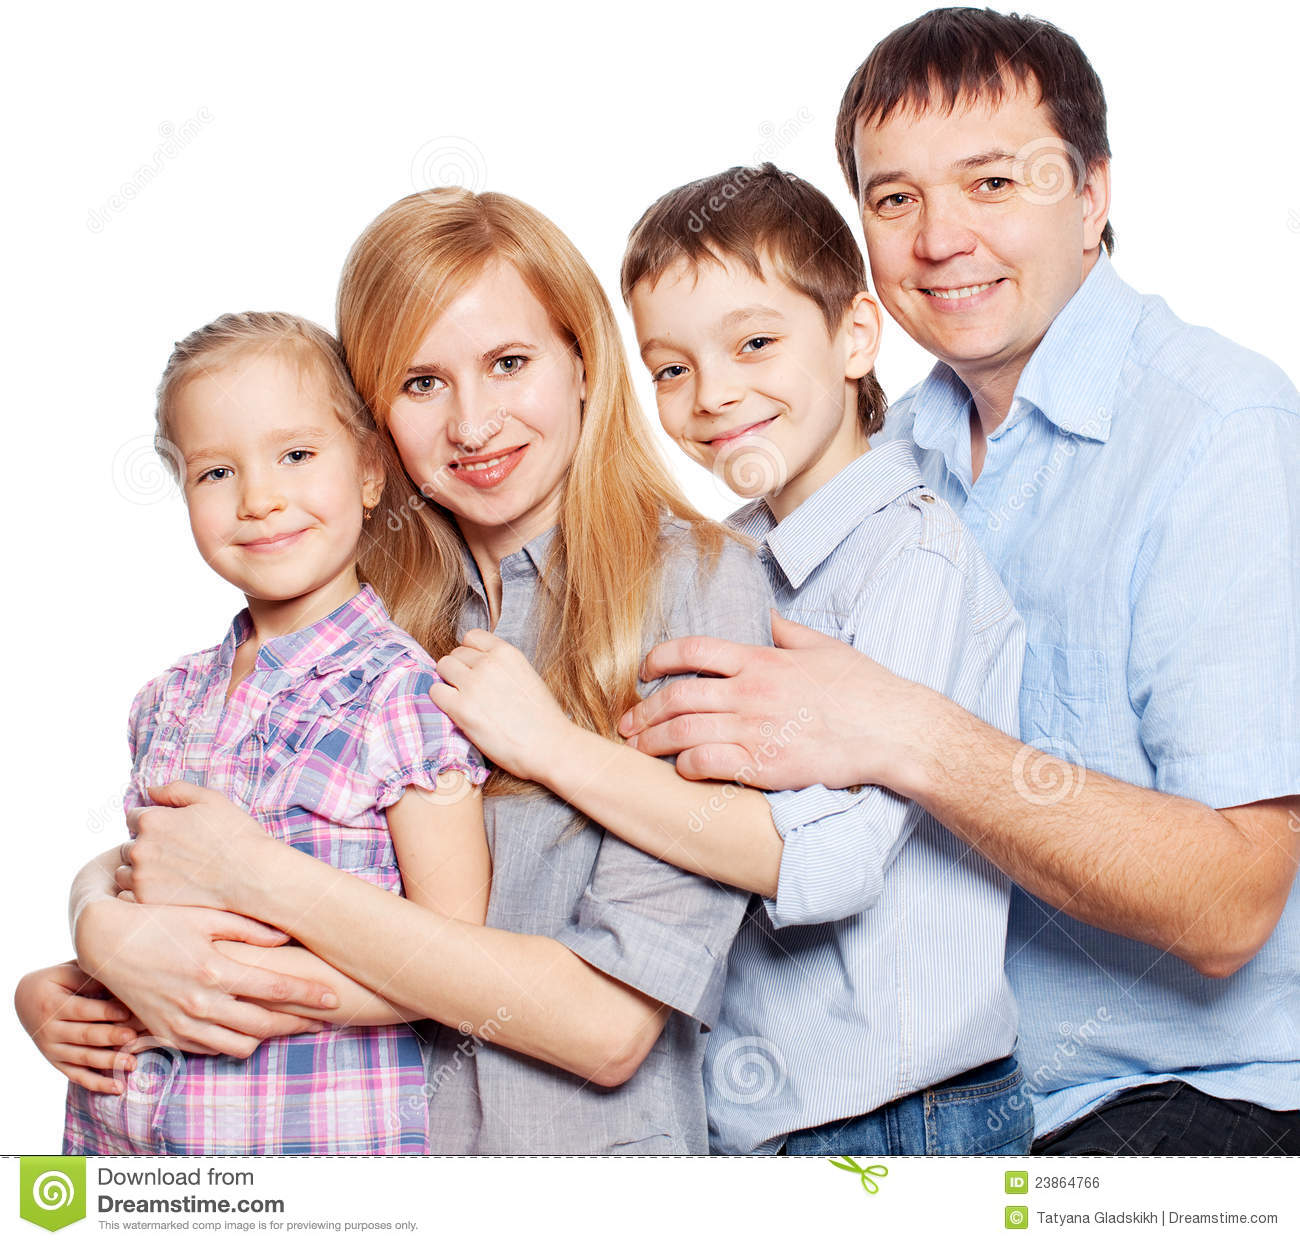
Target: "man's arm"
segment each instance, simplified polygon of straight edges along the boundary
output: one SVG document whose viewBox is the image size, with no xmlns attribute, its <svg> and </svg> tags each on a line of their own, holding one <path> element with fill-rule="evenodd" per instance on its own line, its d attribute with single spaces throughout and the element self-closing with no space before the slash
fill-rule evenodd
<svg viewBox="0 0 1300 1245">
<path fill-rule="evenodd" d="M 1225 977 L 1248 961 L 1269 937 L 1286 902 L 1300 852 L 1295 796 L 1221 810 L 1074 767 L 1063 782 L 1063 763 L 996 730 L 927 688 L 898 678 L 869 658 L 808 628 L 773 617 L 774 650 L 690 636 L 661 645 L 645 661 L 647 678 L 694 669 L 721 677 L 673 682 L 630 711 L 620 726 L 642 752 L 677 756 L 678 771 L 691 778 L 731 779 L 755 762 L 782 722 L 802 713 L 807 721 L 759 771 L 764 787 L 876 783 L 918 803 L 1029 891 L 1082 921 L 1172 952 L 1208 976 Z"/>
</svg>

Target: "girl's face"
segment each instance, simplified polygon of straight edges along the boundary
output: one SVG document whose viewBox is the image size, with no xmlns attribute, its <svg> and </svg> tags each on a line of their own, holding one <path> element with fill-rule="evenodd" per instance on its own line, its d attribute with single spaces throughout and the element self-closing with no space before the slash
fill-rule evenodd
<svg viewBox="0 0 1300 1245">
<path fill-rule="evenodd" d="M 548 312 L 509 263 L 494 263 L 444 309 L 420 344 L 390 410 L 389 428 L 405 466 L 425 494 L 452 513 L 477 563 L 494 565 L 557 522 L 563 485 L 577 445 L 586 390 L 582 359 L 556 328 Z"/>
<path fill-rule="evenodd" d="M 383 483 L 378 466 L 364 470 L 356 440 L 335 415 L 320 385 L 291 362 L 265 354 L 235 360 L 186 382 L 175 401 L 171 433 L 184 461 L 184 493 L 198 551 L 215 571 L 246 594 L 259 626 L 271 610 L 288 630 L 296 630 L 334 610 L 357 591 L 355 560 L 365 507 L 377 504 Z"/>
</svg>

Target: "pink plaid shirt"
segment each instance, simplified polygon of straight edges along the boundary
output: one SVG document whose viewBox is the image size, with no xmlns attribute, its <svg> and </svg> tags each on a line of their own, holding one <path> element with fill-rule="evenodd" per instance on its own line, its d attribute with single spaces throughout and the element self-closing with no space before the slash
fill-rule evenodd
<svg viewBox="0 0 1300 1245">
<path fill-rule="evenodd" d="M 132 783 L 125 800 L 127 809 L 148 803 L 145 788 L 183 779 L 219 791 L 256 818 L 267 832 L 346 872 L 400 894 L 401 879 L 384 812 L 411 785 L 434 789 L 439 773 L 461 770 L 477 785 L 487 777 L 479 755 L 426 695 L 438 677 L 425 651 L 392 623 L 373 589 L 367 586 L 319 623 L 262 645 L 252 672 L 225 703 L 234 651 L 252 632 L 247 610 L 235 619 L 222 645 L 185 657 L 139 692 L 131 709 Z M 121 1096 L 97 1094 L 69 1085 L 63 1151 L 82 1154 L 428 1153 L 427 1102 L 420 1040 L 408 1025 L 340 1029 L 267 1040 L 248 1060 L 192 1055 L 158 1047 L 139 1052 Z"/>
</svg>

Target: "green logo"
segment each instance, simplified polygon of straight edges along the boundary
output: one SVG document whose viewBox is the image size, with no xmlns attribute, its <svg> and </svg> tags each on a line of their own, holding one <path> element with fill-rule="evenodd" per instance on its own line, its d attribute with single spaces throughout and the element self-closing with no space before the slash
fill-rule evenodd
<svg viewBox="0 0 1300 1245">
<path fill-rule="evenodd" d="M 27 1156 L 20 1159 L 20 1214 L 23 1219 L 52 1232 L 85 1218 L 86 1213 L 86 1161 L 84 1157 L 42 1156 Z"/>
<path fill-rule="evenodd" d="M 1004 1184 L 1005 1194 L 1010 1195 L 1028 1193 L 1028 1171 L 1006 1171 Z"/>
<path fill-rule="evenodd" d="M 879 1185 L 876 1178 L 882 1178 L 888 1175 L 888 1168 L 882 1165 L 874 1164 L 864 1168 L 852 1158 L 847 1156 L 839 1156 L 839 1161 L 833 1158 L 828 1160 L 833 1166 L 859 1175 L 862 1186 L 867 1193 L 874 1194 L 879 1192 Z"/>
<path fill-rule="evenodd" d="M 1015 1205 L 1007 1205 L 1005 1209 L 1004 1226 L 1008 1229 L 1027 1229 L 1029 1223 L 1027 1206 Z"/>
</svg>

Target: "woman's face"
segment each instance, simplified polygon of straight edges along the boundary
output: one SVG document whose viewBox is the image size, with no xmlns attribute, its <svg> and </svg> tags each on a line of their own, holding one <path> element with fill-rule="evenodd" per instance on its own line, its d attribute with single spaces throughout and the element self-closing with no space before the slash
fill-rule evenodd
<svg viewBox="0 0 1300 1245">
<path fill-rule="evenodd" d="M 582 361 L 557 330 L 546 310 L 510 264 L 496 261 L 450 303 L 429 330 L 417 350 L 390 410 L 390 430 L 405 467 L 428 497 L 452 512 L 477 562 L 485 556 L 497 563 L 557 522 L 562 487 L 578 441 L 585 387 Z"/>
</svg>

